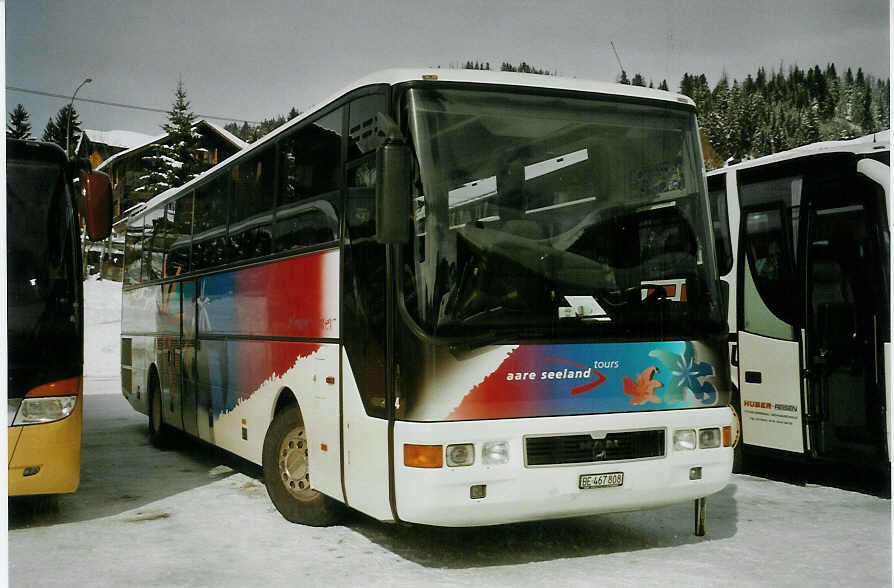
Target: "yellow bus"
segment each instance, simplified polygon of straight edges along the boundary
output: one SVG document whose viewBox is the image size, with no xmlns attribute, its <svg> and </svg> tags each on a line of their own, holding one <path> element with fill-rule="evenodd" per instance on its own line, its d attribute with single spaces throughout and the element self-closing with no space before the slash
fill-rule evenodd
<svg viewBox="0 0 894 588">
<path fill-rule="evenodd" d="M 83 310 L 82 267 L 78 240 L 79 226 L 76 205 L 76 191 L 83 195 L 89 238 L 99 241 L 108 235 L 111 218 L 111 187 L 108 177 L 100 173 L 78 171 L 76 166 L 68 162 L 62 149 L 52 144 L 7 139 L 6 211 L 7 217 L 7 301 L 8 373 L 7 385 L 8 443 L 8 492 L 10 496 L 74 492 L 79 485 L 83 397 Z"/>
</svg>

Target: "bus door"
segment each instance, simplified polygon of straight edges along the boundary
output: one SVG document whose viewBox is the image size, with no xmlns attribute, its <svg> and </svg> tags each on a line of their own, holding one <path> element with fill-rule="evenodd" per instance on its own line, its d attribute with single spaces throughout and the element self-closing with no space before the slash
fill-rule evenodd
<svg viewBox="0 0 894 588">
<path fill-rule="evenodd" d="M 805 340 L 808 401 L 818 423 L 810 431 L 814 454 L 825 457 L 853 459 L 883 457 L 886 451 L 884 415 L 885 408 L 884 343 L 887 336 L 889 293 L 886 283 L 886 260 L 881 223 L 887 223 L 881 187 L 863 176 L 848 175 L 828 180 L 812 189 L 806 217 L 804 283 L 805 295 Z"/>
<path fill-rule="evenodd" d="M 198 437 L 198 411 L 196 377 L 196 293 L 195 280 L 186 280 L 180 283 L 182 295 L 182 315 L 180 345 L 179 349 L 181 370 L 181 407 L 184 431 Z"/>
<path fill-rule="evenodd" d="M 738 375 L 741 407 L 742 440 L 745 444 L 798 453 L 804 453 L 803 412 L 800 371 L 801 359 L 799 333 L 794 324 L 798 295 L 794 256 L 793 216 L 798 213 L 782 201 L 769 200 L 754 207 L 743 209 L 740 228 L 741 236 L 738 275 L 740 298 L 738 327 L 739 361 Z"/>
</svg>

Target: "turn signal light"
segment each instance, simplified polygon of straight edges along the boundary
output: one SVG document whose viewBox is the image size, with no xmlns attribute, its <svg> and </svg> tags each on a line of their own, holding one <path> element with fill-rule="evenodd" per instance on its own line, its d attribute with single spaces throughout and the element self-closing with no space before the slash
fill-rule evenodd
<svg viewBox="0 0 894 588">
<path fill-rule="evenodd" d="M 443 445 L 426 445 L 404 444 L 404 465 L 408 467 L 427 468 L 441 468 L 443 465 Z"/>
<path fill-rule="evenodd" d="M 723 447 L 728 447 L 732 445 L 732 426 L 726 426 L 722 428 L 722 443 Z"/>
</svg>

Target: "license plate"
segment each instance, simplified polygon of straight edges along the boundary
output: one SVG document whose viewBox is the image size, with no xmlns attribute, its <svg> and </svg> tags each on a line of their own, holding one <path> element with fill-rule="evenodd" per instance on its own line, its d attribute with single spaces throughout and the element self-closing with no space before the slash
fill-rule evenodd
<svg viewBox="0 0 894 588">
<path fill-rule="evenodd" d="M 579 489 L 603 488 L 623 486 L 624 472 L 612 472 L 614 473 L 591 474 L 581 475 L 579 479 Z"/>
</svg>

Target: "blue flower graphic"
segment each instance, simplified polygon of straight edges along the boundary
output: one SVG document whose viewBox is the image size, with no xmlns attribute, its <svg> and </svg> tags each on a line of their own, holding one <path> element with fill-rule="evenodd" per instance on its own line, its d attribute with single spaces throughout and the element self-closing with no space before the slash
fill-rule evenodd
<svg viewBox="0 0 894 588">
<path fill-rule="evenodd" d="M 696 361 L 692 342 L 686 342 L 684 352 L 678 355 L 664 350 L 653 350 L 648 354 L 662 362 L 671 374 L 670 380 L 665 387 L 663 397 L 665 403 L 672 404 L 684 402 L 686 390 L 690 390 L 694 397 L 704 404 L 712 404 L 716 401 L 717 393 L 713 385 L 709 382 L 702 382 L 701 378 L 714 375 L 713 367 L 710 363 Z"/>
</svg>

